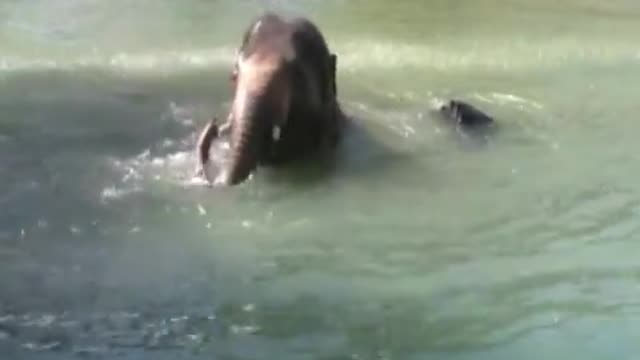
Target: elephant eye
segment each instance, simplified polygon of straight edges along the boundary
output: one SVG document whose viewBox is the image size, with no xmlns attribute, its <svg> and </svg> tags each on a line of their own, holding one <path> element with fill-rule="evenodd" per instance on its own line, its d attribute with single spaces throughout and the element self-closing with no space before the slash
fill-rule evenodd
<svg viewBox="0 0 640 360">
<path fill-rule="evenodd" d="M 237 80 L 238 74 L 238 65 L 236 64 L 235 63 L 230 76 L 230 81 L 235 84 Z"/>
</svg>

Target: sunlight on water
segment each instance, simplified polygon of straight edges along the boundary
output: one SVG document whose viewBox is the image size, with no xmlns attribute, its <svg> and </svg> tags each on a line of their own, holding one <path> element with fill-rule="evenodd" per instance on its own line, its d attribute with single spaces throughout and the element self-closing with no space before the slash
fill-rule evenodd
<svg viewBox="0 0 640 360">
<path fill-rule="evenodd" d="M 538 44 L 527 42 L 514 42 L 509 39 L 487 45 L 483 40 L 481 47 L 477 40 L 470 44 L 453 40 L 448 44 L 438 44 L 427 46 L 417 44 L 389 43 L 367 39 L 360 39 L 349 43 L 332 42 L 332 46 L 340 50 L 340 72 L 364 71 L 376 69 L 431 68 L 441 71 L 463 71 L 476 69 L 522 71 L 570 65 L 570 64 L 596 58 L 603 63 L 625 62 L 635 58 L 640 62 L 640 50 L 627 47 L 626 43 L 588 46 L 582 39 L 558 39 Z M 175 72 L 216 68 L 228 68 L 232 62 L 236 47 L 223 47 L 223 48 L 170 51 L 159 51 L 155 53 L 134 53 L 98 54 L 54 60 L 47 58 L 40 59 L 5 56 L 0 58 L 0 71 L 20 71 L 71 70 L 85 68 L 110 68 L 116 70 L 142 72 Z"/>
<path fill-rule="evenodd" d="M 638 90 L 632 84 L 640 76 L 639 9 L 636 1 L 448 1 L 287 1 L 41 1 L 19 0 L 0 4 L 0 151 L 0 359 L 124 358 L 129 359 L 566 359 L 615 359 L 632 357 L 639 352 L 637 235 L 640 228 L 640 189 L 637 185 Z M 311 16 L 319 23 L 338 58 L 338 89 L 343 108 L 352 119 L 334 160 L 283 170 L 261 168 L 245 183 L 232 189 L 209 187 L 193 177 L 196 163 L 194 148 L 199 131 L 211 117 L 225 118 L 232 99 L 228 76 L 241 33 L 251 17 L 266 8 Z M 460 131 L 436 110 L 452 98 L 467 100 L 496 119 L 498 132 L 480 141 Z M 230 146 L 226 140 L 213 142 L 211 173 L 219 172 Z"/>
<path fill-rule="evenodd" d="M 548 39 L 544 42 L 534 42 L 510 38 L 498 39 L 474 39 L 470 41 L 460 41 L 456 39 L 430 45 L 412 44 L 404 44 L 400 42 L 386 43 L 377 40 L 359 39 L 351 43 L 335 45 L 347 56 L 340 56 L 340 63 L 345 66 L 346 71 L 352 70 L 399 69 L 410 67 L 418 69 L 432 68 L 441 71 L 490 70 L 525 71 L 565 66 L 595 58 L 604 63 L 624 62 L 638 57 L 638 49 L 631 48 L 625 43 L 591 44 L 585 43 L 585 39 L 561 38 Z"/>
<path fill-rule="evenodd" d="M 141 54 L 121 53 L 106 57 L 98 55 L 67 60 L 63 58 L 59 60 L 41 59 L 0 58 L 0 71 L 33 71 L 56 70 L 62 71 L 77 70 L 84 68 L 103 68 L 123 71 L 140 72 L 167 73 L 193 70 L 229 67 L 232 62 L 235 50 L 231 48 L 221 49 L 185 52 L 162 52 L 155 54 Z"/>
</svg>

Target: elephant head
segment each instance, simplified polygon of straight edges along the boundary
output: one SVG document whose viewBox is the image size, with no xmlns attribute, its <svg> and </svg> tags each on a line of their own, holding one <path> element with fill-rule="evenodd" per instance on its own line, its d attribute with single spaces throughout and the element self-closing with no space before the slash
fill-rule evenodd
<svg viewBox="0 0 640 360">
<path fill-rule="evenodd" d="M 337 114 L 332 107 L 335 102 L 335 55 L 329 52 L 322 36 L 312 23 L 301 18 L 288 23 L 276 15 L 268 13 L 255 20 L 244 35 L 243 42 L 238 52 L 232 75 L 234 97 L 224 131 L 229 131 L 231 139 L 231 153 L 230 160 L 214 183 L 233 185 L 243 182 L 259 164 L 269 162 L 278 157 L 285 158 L 292 153 L 301 152 L 327 129 L 334 129 L 322 124 Z M 206 154 L 213 138 L 222 132 L 217 126 L 208 126 L 203 132 L 199 146 L 201 164 L 205 163 L 208 158 Z"/>
<path fill-rule="evenodd" d="M 235 94 L 230 114 L 231 124 L 231 146 L 232 152 L 230 164 L 224 171 L 220 180 L 225 184 L 232 185 L 242 182 L 257 165 L 263 155 L 268 152 L 272 142 L 278 140 L 282 126 L 286 122 L 289 109 L 291 93 L 291 86 L 290 73 L 286 56 L 277 49 L 266 46 L 258 51 L 245 57 L 242 53 L 239 57 L 235 87 Z"/>
</svg>

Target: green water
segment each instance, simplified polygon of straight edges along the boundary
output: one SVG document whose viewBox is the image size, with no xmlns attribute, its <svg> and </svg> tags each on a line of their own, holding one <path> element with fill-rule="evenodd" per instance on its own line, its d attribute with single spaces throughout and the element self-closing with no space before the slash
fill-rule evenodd
<svg viewBox="0 0 640 360">
<path fill-rule="evenodd" d="M 640 351 L 640 221 L 639 152 L 640 4 L 635 0 L 596 1 L 585 0 L 351 1 L 47 0 L 9 0 L 0 3 L 0 359 L 10 359 L 517 359 L 635 359 Z M 313 18 L 338 56 L 338 89 L 343 108 L 354 119 L 334 162 L 281 171 L 262 169 L 248 182 L 233 189 L 206 188 L 192 182 L 194 137 L 210 116 L 224 117 L 231 98 L 228 81 L 231 61 L 242 32 L 253 16 L 266 8 Z M 469 146 L 431 110 L 434 101 L 463 98 L 496 117 L 501 129 L 486 146 Z"/>
</svg>

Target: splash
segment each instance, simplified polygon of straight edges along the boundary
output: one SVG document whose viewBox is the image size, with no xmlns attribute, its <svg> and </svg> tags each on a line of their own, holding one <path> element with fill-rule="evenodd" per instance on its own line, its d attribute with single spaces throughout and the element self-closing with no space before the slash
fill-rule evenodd
<svg viewBox="0 0 640 360">
<path fill-rule="evenodd" d="M 177 139 L 162 139 L 136 155 L 126 158 L 118 158 L 112 157 L 108 159 L 108 164 L 112 171 L 116 174 L 117 180 L 103 188 L 100 193 L 100 199 L 104 202 L 115 201 L 143 191 L 154 184 L 188 187 L 198 187 L 208 185 L 208 182 L 195 174 L 197 162 L 197 156 L 194 150 L 196 141 L 197 132 L 194 127 L 193 115 L 194 109 L 170 103 L 170 116 L 172 120 L 194 130 L 184 137 Z M 218 171 L 225 160 L 229 149 L 228 139 L 220 139 L 212 143 L 209 171 Z"/>
</svg>

